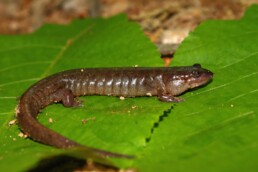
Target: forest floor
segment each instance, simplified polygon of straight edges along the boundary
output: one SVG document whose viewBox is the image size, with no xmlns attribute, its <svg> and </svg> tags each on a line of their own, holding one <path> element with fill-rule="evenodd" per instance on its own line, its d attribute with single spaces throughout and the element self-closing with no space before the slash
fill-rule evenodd
<svg viewBox="0 0 258 172">
<path fill-rule="evenodd" d="M 210 19 L 216 19 L 225 20 L 240 19 L 247 7 L 253 4 L 258 4 L 258 0 L 215 0 L 213 1 L 205 0 L 149 0 L 75 0 L 71 1 L 67 0 L 38 0 L 40 1 L 22 0 L 14 1 L 0 1 L 0 34 L 15 34 L 30 33 L 38 29 L 45 23 L 67 24 L 74 18 L 110 17 L 124 12 L 130 20 L 138 22 L 147 36 L 149 37 L 151 41 L 157 45 L 164 56 L 173 54 L 173 53 L 177 47 L 188 34 L 191 31 L 199 24 L 204 21 Z"/>
</svg>

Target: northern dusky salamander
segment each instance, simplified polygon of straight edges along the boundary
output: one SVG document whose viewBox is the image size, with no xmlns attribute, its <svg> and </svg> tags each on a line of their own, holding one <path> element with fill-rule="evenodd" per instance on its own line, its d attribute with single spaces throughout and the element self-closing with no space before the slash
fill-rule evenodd
<svg viewBox="0 0 258 172">
<path fill-rule="evenodd" d="M 25 134 L 35 141 L 59 148 L 68 148 L 80 146 L 82 147 L 86 147 L 49 129 L 44 126 L 37 121 L 37 116 L 43 108 L 52 103 L 61 102 L 64 106 L 69 107 L 79 106 L 80 102 L 74 98 L 85 95 L 96 95 L 119 96 L 127 97 L 148 96 L 150 95 L 155 96 L 161 101 L 166 102 L 178 102 L 183 99 L 174 96 L 180 95 L 187 90 L 201 86 L 209 82 L 213 78 L 213 73 L 206 69 L 201 68 L 201 64 L 196 64 L 192 66 L 180 67 L 141 68 L 143 67 L 119 68 L 95 68 L 75 69 L 61 72 L 47 77 L 39 81 L 30 87 L 21 97 L 18 105 L 17 112 L 18 125 Z M 91 151 L 100 155 L 106 156 L 131 158 L 131 156 L 113 153 L 106 151 L 87 147 Z"/>
</svg>

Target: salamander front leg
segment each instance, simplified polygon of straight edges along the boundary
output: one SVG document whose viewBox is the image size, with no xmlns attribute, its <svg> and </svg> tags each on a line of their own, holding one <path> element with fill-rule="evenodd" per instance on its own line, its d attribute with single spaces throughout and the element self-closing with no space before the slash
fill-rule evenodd
<svg viewBox="0 0 258 172">
<path fill-rule="evenodd" d="M 51 95 L 51 99 L 55 102 L 57 102 L 61 101 L 65 107 L 74 107 L 83 106 L 82 101 L 78 100 L 73 94 L 71 90 L 66 88 L 62 88 L 64 89 L 60 89 Z"/>
<path fill-rule="evenodd" d="M 170 94 L 162 92 L 163 91 L 158 91 L 158 95 L 157 96 L 160 101 L 167 102 L 180 102 L 184 100 L 183 98 L 176 97 Z"/>
</svg>

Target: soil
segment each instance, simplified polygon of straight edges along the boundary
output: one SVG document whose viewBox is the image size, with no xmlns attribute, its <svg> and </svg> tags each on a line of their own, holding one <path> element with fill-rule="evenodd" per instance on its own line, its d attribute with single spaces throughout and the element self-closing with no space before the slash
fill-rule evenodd
<svg viewBox="0 0 258 172">
<path fill-rule="evenodd" d="M 156 44 L 178 44 L 200 23 L 208 19 L 220 19 L 224 20 L 237 19 L 241 18 L 246 8 L 252 4 L 257 3 L 258 5 L 258 0 L 215 0 L 211 1 L 207 0 L 173 0 L 175 1 L 167 0 L 100 0 L 41 0 L 37 1 L 27 0 L 10 0 L 6 1 L 0 1 L 0 34 L 15 34 L 30 33 L 35 31 L 45 23 L 51 23 L 66 24 L 75 18 L 110 17 L 124 12 L 130 20 L 138 22 L 147 36 Z"/>
</svg>

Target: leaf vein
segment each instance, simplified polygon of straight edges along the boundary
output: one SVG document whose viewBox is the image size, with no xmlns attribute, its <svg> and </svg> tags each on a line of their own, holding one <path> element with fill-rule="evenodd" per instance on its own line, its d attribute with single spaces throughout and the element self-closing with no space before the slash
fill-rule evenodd
<svg viewBox="0 0 258 172">
<path fill-rule="evenodd" d="M 16 65 L 10 66 L 7 67 L 0 70 L 0 72 L 2 72 L 16 68 L 21 67 L 23 67 L 29 65 L 43 64 L 47 64 L 51 62 L 49 61 L 38 61 L 36 62 L 24 63 Z"/>
<path fill-rule="evenodd" d="M 87 27 L 73 37 L 72 38 L 68 38 L 65 44 L 61 49 L 59 52 L 54 58 L 50 64 L 46 69 L 44 73 L 42 74 L 40 78 L 43 78 L 47 76 L 51 70 L 58 62 L 59 61 L 61 60 L 64 54 L 67 50 L 73 43 L 79 39 L 88 32 L 91 28 L 91 26 L 89 26 Z"/>
<path fill-rule="evenodd" d="M 239 63 L 249 58 L 258 54 L 258 52 L 255 52 L 251 54 L 246 56 L 241 59 L 235 61 L 235 62 L 222 66 L 220 69 L 226 68 L 238 63 Z"/>
<path fill-rule="evenodd" d="M 206 128 L 200 130 L 190 134 L 191 135 L 187 135 L 186 138 L 187 140 L 194 137 L 202 134 L 212 130 L 221 128 L 227 125 L 229 125 L 233 122 L 237 120 L 240 120 L 253 114 L 254 112 L 255 111 L 250 111 L 245 113 L 232 117 L 233 118 L 229 118 L 216 124 Z"/>
<path fill-rule="evenodd" d="M 3 52 L 11 51 L 16 50 L 22 49 L 25 48 L 36 48 L 34 47 L 43 48 L 58 49 L 63 48 L 60 46 L 56 46 L 42 45 L 28 45 L 26 46 L 18 46 L 9 48 L 1 49 L 0 48 L 0 53 Z"/>
<path fill-rule="evenodd" d="M 3 84 L 0 85 L 0 88 L 11 85 L 16 84 L 23 83 L 24 82 L 37 81 L 40 79 L 38 78 L 32 78 L 28 79 L 21 80 L 10 82 Z"/>
</svg>

